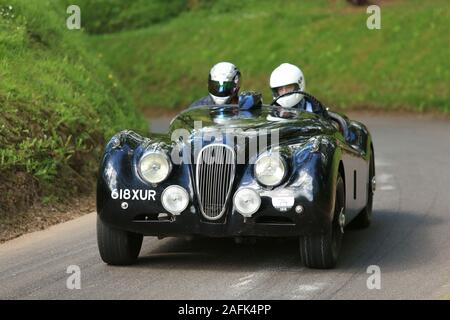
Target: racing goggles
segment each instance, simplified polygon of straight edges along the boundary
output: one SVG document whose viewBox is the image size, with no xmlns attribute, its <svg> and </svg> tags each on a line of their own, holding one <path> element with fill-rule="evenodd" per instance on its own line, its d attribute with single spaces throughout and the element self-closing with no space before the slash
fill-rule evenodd
<svg viewBox="0 0 450 320">
<path fill-rule="evenodd" d="M 211 94 L 218 97 L 226 97 L 230 96 L 234 94 L 236 89 L 236 85 L 235 81 L 219 81 L 209 80 L 208 89 Z"/>
</svg>

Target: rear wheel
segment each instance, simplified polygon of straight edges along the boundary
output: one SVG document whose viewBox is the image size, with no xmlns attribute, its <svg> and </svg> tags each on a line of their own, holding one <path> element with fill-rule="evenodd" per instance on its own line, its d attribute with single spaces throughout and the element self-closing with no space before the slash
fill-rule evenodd
<svg viewBox="0 0 450 320">
<path fill-rule="evenodd" d="M 371 224 L 373 204 L 374 188 L 374 183 L 373 181 L 375 173 L 374 156 L 373 152 L 372 152 L 369 169 L 368 191 L 368 195 L 367 202 L 366 206 L 350 224 L 349 227 L 355 229 L 361 229 L 368 228 Z"/>
<path fill-rule="evenodd" d="M 338 259 L 343 237 L 343 232 L 341 226 L 343 223 L 343 216 L 345 212 L 345 189 L 343 180 L 340 174 L 338 175 L 336 186 L 336 197 L 332 222 L 329 224 L 327 232 L 323 234 L 300 236 L 300 253 L 301 259 L 305 266 L 310 268 L 325 269 L 333 268 L 336 264 Z"/>
<path fill-rule="evenodd" d="M 140 251 L 143 239 L 143 235 L 130 232 L 113 228 L 107 225 L 97 216 L 97 239 L 100 256 L 105 263 L 112 265 L 128 265 L 132 264 L 136 261 Z"/>
</svg>

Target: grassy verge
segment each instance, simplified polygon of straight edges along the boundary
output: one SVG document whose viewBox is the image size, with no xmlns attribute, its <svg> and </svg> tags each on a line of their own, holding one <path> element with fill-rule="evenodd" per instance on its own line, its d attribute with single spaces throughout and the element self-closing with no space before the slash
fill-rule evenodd
<svg viewBox="0 0 450 320">
<path fill-rule="evenodd" d="M 263 92 L 265 101 L 270 101 L 268 79 L 273 68 L 285 61 L 298 64 L 305 73 L 307 90 L 331 105 L 342 109 L 362 106 L 374 109 L 403 109 L 417 111 L 435 110 L 449 113 L 450 61 L 448 26 L 450 18 L 449 2 L 445 0 L 426 2 L 417 0 L 388 2 L 382 6 L 381 30 L 369 30 L 366 26 L 367 14 L 364 8 L 351 8 L 342 1 L 249 1 L 234 3 L 219 0 L 214 2 L 208 8 L 202 7 L 182 13 L 173 19 L 142 29 L 92 37 L 91 44 L 116 71 L 131 93 L 137 105 L 142 109 L 155 108 L 177 108 L 184 107 L 206 93 L 206 81 L 209 68 L 218 61 L 227 60 L 236 63 L 243 71 L 243 89 L 255 89 Z"/>
<path fill-rule="evenodd" d="M 76 3 L 81 9 L 82 15 L 83 27 L 87 32 L 95 34 L 109 33 L 135 29 L 149 26 L 169 19 L 188 9 L 190 5 L 187 0 L 127 0 L 77 0 L 76 2 L 69 0 L 63 0 L 67 6 Z"/>
<path fill-rule="evenodd" d="M 7 220 L 38 201 L 45 204 L 57 203 L 65 199 L 69 201 L 82 194 L 89 194 L 93 189 L 98 162 L 105 140 L 115 132 L 124 128 L 133 128 L 139 131 L 146 130 L 146 124 L 136 112 L 132 102 L 113 73 L 101 60 L 96 53 L 91 52 L 85 45 L 85 35 L 80 31 L 70 31 L 65 27 L 66 7 L 59 1 L 0 0 L 0 220 L 2 230 Z"/>
</svg>

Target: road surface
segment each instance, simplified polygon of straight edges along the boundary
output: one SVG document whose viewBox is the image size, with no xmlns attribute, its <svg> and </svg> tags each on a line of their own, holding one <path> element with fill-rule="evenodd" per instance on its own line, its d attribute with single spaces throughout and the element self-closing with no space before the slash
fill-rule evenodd
<svg viewBox="0 0 450 320">
<path fill-rule="evenodd" d="M 0 246 L 0 298 L 7 299 L 313 299 L 438 299 L 450 296 L 450 121 L 406 116 L 383 116 L 358 114 L 354 117 L 365 122 L 373 134 L 375 146 L 378 189 L 375 196 L 373 225 L 367 230 L 346 230 L 340 260 L 336 269 L 322 271 L 307 269 L 300 264 L 296 241 L 267 239 L 251 244 L 235 244 L 233 240 L 212 239 L 188 241 L 184 239 L 170 238 L 159 240 L 145 237 L 138 265 L 123 267 L 111 267 L 102 262 L 97 251 L 95 227 L 95 213 L 5 243 Z M 81 289 L 67 289 L 67 268 L 71 265 L 79 266 L 81 273 Z M 381 289 L 368 289 L 367 282 L 371 274 L 367 273 L 368 266 L 379 266 L 381 274 Z"/>
</svg>

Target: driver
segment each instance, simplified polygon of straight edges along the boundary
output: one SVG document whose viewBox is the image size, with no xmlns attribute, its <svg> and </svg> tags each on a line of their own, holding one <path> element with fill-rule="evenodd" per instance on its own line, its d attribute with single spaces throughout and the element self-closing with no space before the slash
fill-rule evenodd
<svg viewBox="0 0 450 320">
<path fill-rule="evenodd" d="M 294 91 L 305 91 L 305 83 L 304 76 L 299 67 L 288 63 L 284 63 L 274 69 L 270 77 L 270 85 L 274 99 L 275 99 L 284 94 Z M 295 108 L 311 112 L 313 112 L 313 105 L 305 98 L 303 94 L 295 93 L 278 99 L 276 103 L 280 106 L 287 108 Z"/>
<path fill-rule="evenodd" d="M 209 95 L 202 98 L 196 101 L 190 105 L 190 108 L 203 105 L 210 105 L 237 104 L 239 100 L 238 95 L 240 87 L 240 82 L 241 74 L 238 68 L 233 64 L 229 62 L 219 62 L 210 69 L 208 80 L 208 87 Z"/>
</svg>

